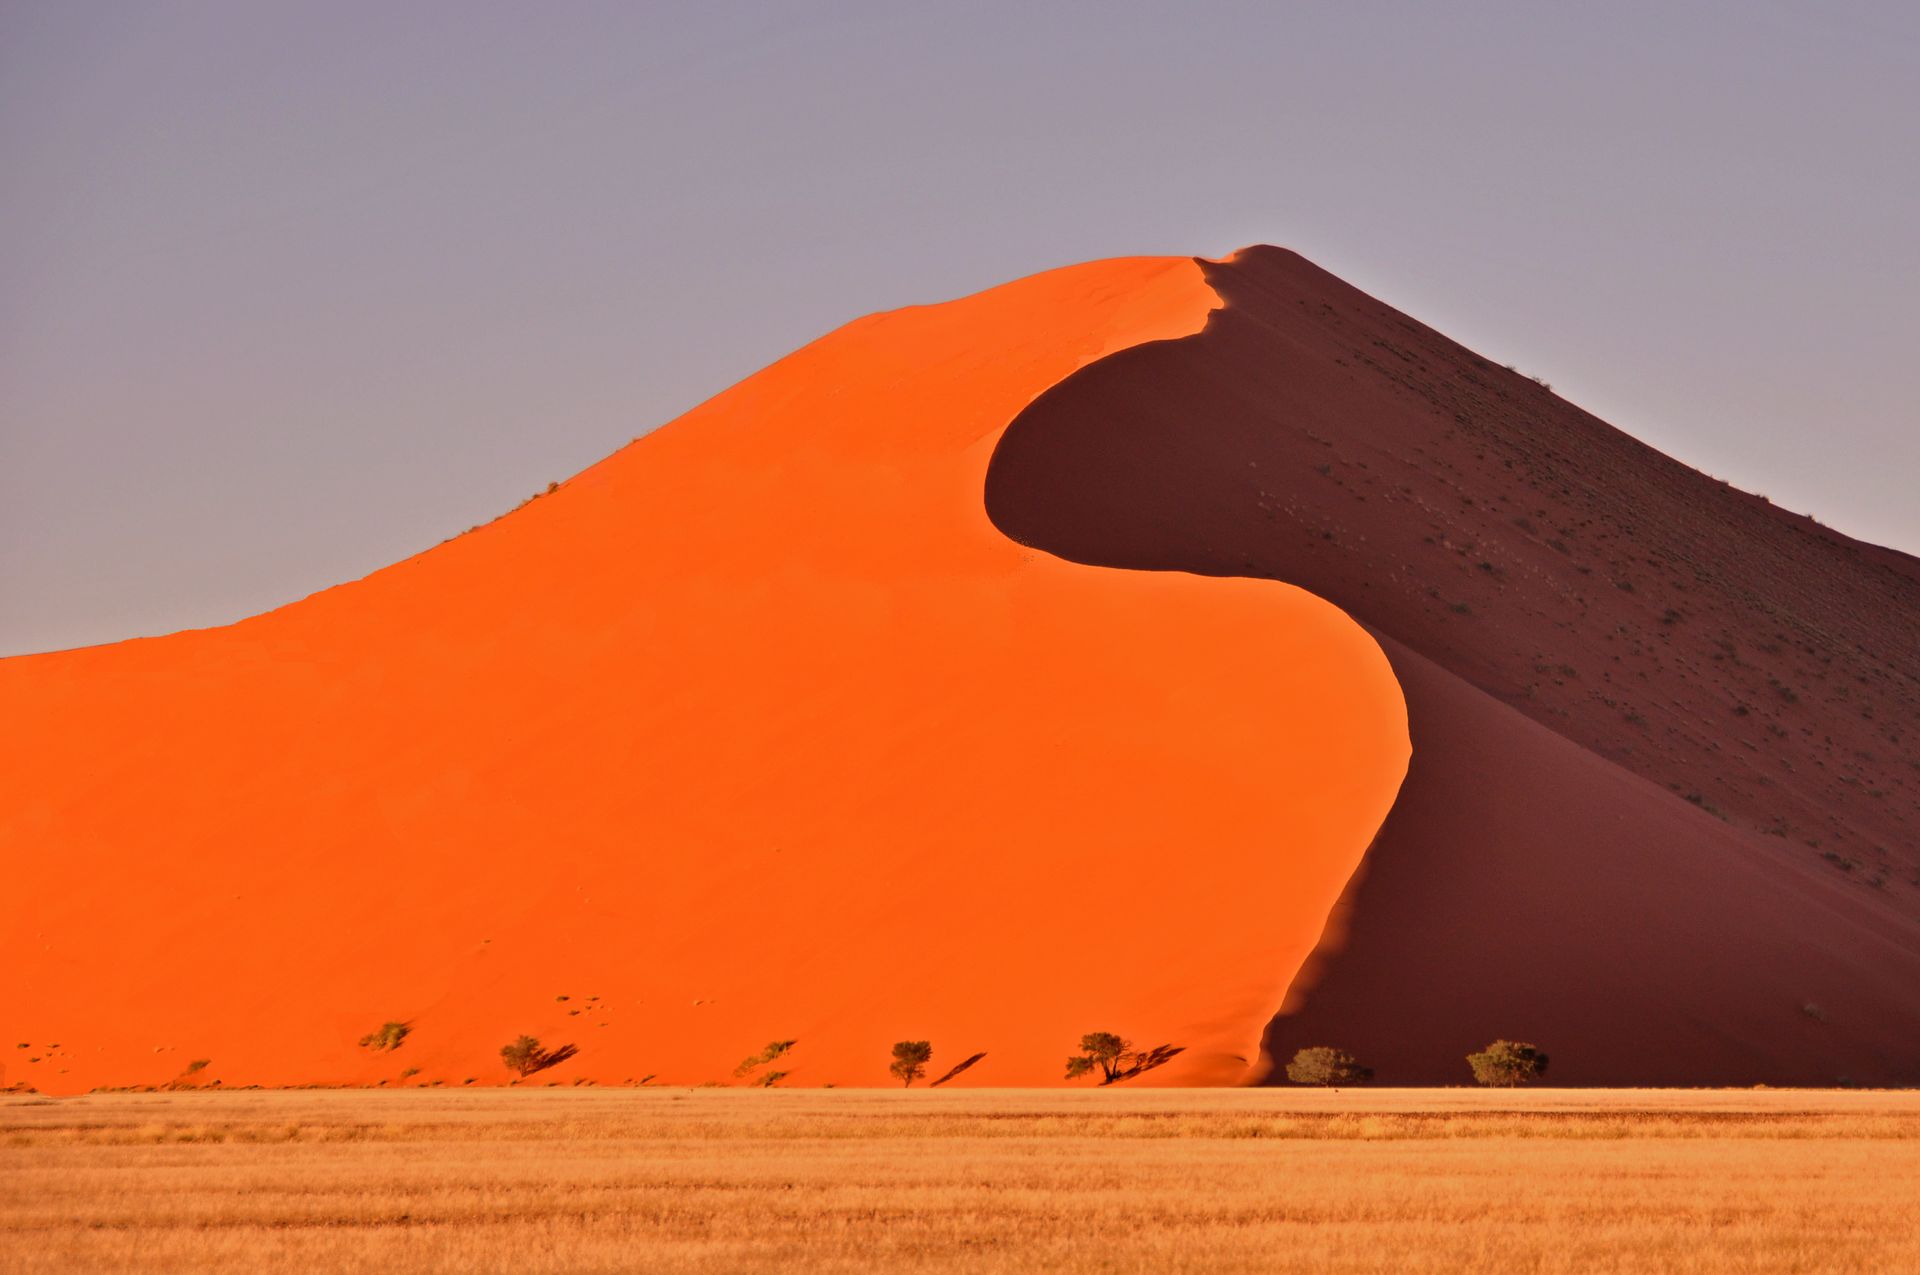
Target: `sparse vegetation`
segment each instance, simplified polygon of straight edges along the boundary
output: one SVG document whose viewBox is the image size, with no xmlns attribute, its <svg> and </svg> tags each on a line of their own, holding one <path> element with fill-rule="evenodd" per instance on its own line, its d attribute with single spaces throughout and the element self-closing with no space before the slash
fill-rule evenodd
<svg viewBox="0 0 1920 1275">
<path fill-rule="evenodd" d="M 358 1043 L 361 1047 L 378 1052 L 391 1051 L 400 1048 L 411 1031 L 410 1023 L 401 1021 L 388 1021 L 376 1030 L 360 1038 Z"/>
<path fill-rule="evenodd" d="M 1497 1040 L 1483 1051 L 1469 1055 L 1467 1061 L 1478 1084 L 1490 1087 L 1515 1087 L 1537 1080 L 1547 1070 L 1548 1056 L 1531 1043 Z"/>
<path fill-rule="evenodd" d="M 889 1069 L 892 1076 L 903 1081 L 903 1087 L 909 1087 L 918 1079 L 924 1077 L 932 1052 L 930 1042 L 924 1041 L 903 1041 L 895 1043 L 892 1048 L 892 1059 Z"/>
<path fill-rule="evenodd" d="M 1160 1045 L 1148 1050 L 1136 1050 L 1131 1042 L 1110 1032 L 1094 1032 L 1082 1036 L 1079 1053 L 1067 1057 L 1065 1075 L 1066 1079 L 1076 1079 L 1099 1071 L 1102 1085 L 1112 1085 L 1163 1065 L 1185 1050 L 1183 1046 Z"/>
<path fill-rule="evenodd" d="M 570 1043 L 550 1051 L 546 1050 L 538 1039 L 530 1035 L 522 1035 L 513 1042 L 501 1048 L 500 1055 L 506 1067 L 523 1078 L 561 1063 L 578 1054 L 578 1048 Z"/>
<path fill-rule="evenodd" d="M 1296 1084 L 1329 1087 L 1362 1083 L 1372 1078 L 1372 1069 L 1362 1066 L 1354 1056 L 1343 1050 L 1325 1046 L 1302 1048 L 1286 1066 L 1287 1079 Z"/>
</svg>

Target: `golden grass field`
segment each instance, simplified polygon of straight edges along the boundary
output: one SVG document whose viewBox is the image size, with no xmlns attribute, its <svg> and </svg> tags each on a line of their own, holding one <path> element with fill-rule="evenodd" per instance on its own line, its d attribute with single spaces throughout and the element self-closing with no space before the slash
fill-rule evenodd
<svg viewBox="0 0 1920 1275">
<path fill-rule="evenodd" d="M 1920 1271 L 1920 1093 L 1771 1091 L 1180 1090 L 916 1091 L 577 1089 L 522 1090 L 280 1091 L 0 1097 L 0 1270 L 603 1271 L 1130 1271 L 1583 1272 Z"/>
</svg>

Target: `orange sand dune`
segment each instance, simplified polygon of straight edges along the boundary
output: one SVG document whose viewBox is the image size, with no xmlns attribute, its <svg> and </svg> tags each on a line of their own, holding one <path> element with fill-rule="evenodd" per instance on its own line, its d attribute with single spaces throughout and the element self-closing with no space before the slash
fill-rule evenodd
<svg viewBox="0 0 1920 1275">
<path fill-rule="evenodd" d="M 986 1050 L 960 1083 L 1052 1084 L 1081 1032 L 1103 1028 L 1188 1049 L 1158 1080 L 1233 1081 L 1392 801 L 1408 760 L 1404 706 L 1384 655 L 1335 607 L 1283 584 L 1083 567 L 1013 543 L 987 520 L 982 484 L 1000 432 L 1026 403 L 1080 366 L 1122 347 L 1199 332 L 1217 299 L 1192 260 L 1131 258 L 1053 271 L 959 301 L 863 318 L 789 357 L 507 518 L 370 577 L 231 627 L 0 663 L 0 851 L 0 1082 L 56 1091 L 169 1082 L 247 1084 L 505 1081 L 498 1047 L 523 1031 L 581 1052 L 535 1081 L 733 1081 L 733 1065 L 771 1040 L 793 1038 L 786 1083 L 884 1084 L 891 1042 L 932 1039 L 933 1073 Z M 375 1055 L 355 1042 L 387 1019 L 413 1025 L 401 1050 Z"/>
</svg>

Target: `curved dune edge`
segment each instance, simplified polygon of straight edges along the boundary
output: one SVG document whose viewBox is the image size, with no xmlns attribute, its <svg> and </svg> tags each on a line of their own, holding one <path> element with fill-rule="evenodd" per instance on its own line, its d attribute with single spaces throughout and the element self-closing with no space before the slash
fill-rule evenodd
<svg viewBox="0 0 1920 1275">
<path fill-rule="evenodd" d="M 374 575 L 230 627 L 0 662 L 0 842 L 9 889 L 0 893 L 0 1082 L 62 1093 L 123 1084 L 501 1084 L 500 1045 L 525 1032 L 580 1053 L 527 1083 L 689 1083 L 884 1084 L 893 1040 L 933 1040 L 931 1077 L 984 1050 L 956 1084 L 1058 1084 L 1067 1048 L 1089 1029 L 1186 1047 L 1153 1081 L 1222 1084 L 1243 1078 L 1265 1023 L 1391 804 L 1408 759 L 1404 707 L 1385 656 L 1334 606 L 1286 585 L 1089 568 L 1013 543 L 992 525 L 980 493 L 1006 423 L 1045 389 L 1113 351 L 1197 332 L 1218 300 L 1191 259 L 1131 258 L 1052 271 L 957 301 L 869 316 L 811 344 L 504 519 Z M 413 1029 L 400 1050 L 376 1054 L 355 1042 L 390 1019 Z M 733 1066 L 772 1039 L 799 1043 L 739 1080 Z"/>
<path fill-rule="evenodd" d="M 1556 1081 L 1582 1085 L 1920 1083 L 1920 926 L 1906 881 L 1920 879 L 1911 833 L 1920 795 L 1905 764 L 1920 678 L 1910 633 L 1920 598 L 1920 562 L 1851 540 L 1688 469 L 1283 250 L 1258 247 L 1203 268 L 1224 302 L 1200 333 L 1121 351 L 1043 395 L 1008 428 L 987 483 L 988 513 L 1011 535 L 1073 560 L 1114 567 L 1290 580 L 1336 603 L 1381 640 L 1405 698 L 1415 748 L 1394 808 L 1265 1039 L 1270 1060 L 1316 1044 L 1352 1049 L 1387 1083 L 1466 1083 L 1465 1054 L 1499 1036 L 1535 1040 L 1551 1053 Z"/>
</svg>

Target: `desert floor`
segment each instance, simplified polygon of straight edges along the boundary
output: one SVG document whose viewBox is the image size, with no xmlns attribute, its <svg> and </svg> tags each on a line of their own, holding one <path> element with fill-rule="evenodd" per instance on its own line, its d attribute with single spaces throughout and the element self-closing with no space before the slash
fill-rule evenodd
<svg viewBox="0 0 1920 1275">
<path fill-rule="evenodd" d="M 490 1090 L 176 1092 L 75 1097 L 0 1096 L 0 1270 L 609 1271 L 1394 1271 L 1920 1271 L 1920 1092 L 1777 1091 L 1173 1090 L 928 1090 L 540 1089 Z"/>
</svg>

